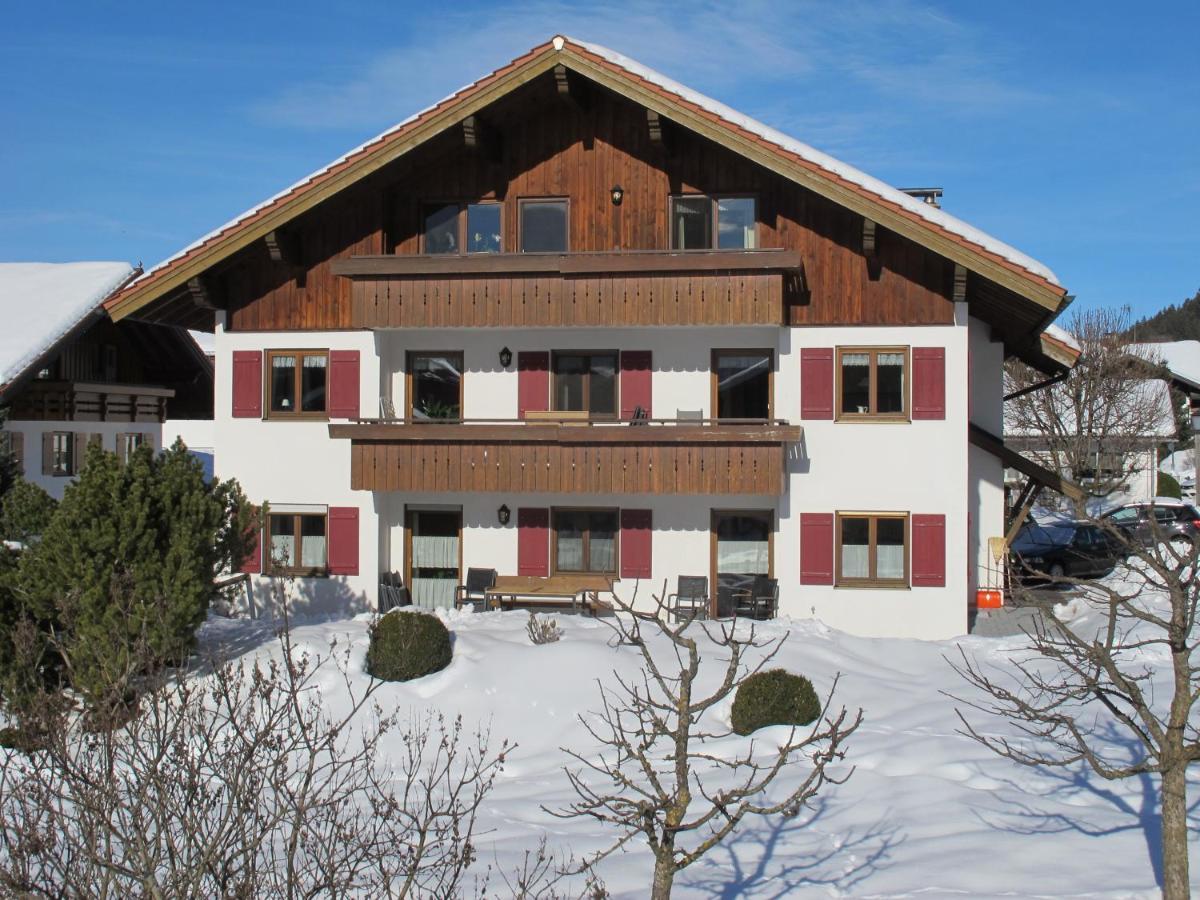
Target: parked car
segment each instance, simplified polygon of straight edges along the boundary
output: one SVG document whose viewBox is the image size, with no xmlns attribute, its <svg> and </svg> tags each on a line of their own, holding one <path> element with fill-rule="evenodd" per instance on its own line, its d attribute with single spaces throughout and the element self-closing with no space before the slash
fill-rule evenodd
<svg viewBox="0 0 1200 900">
<path fill-rule="evenodd" d="M 1109 573 L 1123 555 L 1118 541 L 1094 524 L 1067 521 L 1044 525 L 1035 522 L 1027 524 L 1019 531 L 1010 548 L 1010 561 L 1015 575 L 1025 581 L 1051 580 L 1065 576 L 1086 578 L 1102 576 Z"/>
<path fill-rule="evenodd" d="M 1153 500 L 1124 504 L 1106 512 L 1101 518 L 1120 529 L 1133 541 L 1149 546 L 1160 541 L 1174 541 L 1180 543 L 1200 544 L 1200 512 L 1190 503 L 1170 498 L 1154 498 Z"/>
</svg>

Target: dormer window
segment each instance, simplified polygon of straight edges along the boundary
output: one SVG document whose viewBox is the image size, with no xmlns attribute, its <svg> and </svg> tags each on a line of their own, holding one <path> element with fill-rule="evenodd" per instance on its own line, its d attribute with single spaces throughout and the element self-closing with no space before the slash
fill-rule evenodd
<svg viewBox="0 0 1200 900">
<path fill-rule="evenodd" d="M 756 200 L 752 197 L 715 197 L 704 195 L 685 195 L 671 198 L 671 248 L 678 250 L 711 249 L 753 249 L 757 247 L 756 219 Z"/>
<path fill-rule="evenodd" d="M 495 202 L 453 203 L 426 207 L 423 216 L 423 249 L 426 254 L 456 254 L 497 253 L 502 252 L 502 204 Z"/>
</svg>

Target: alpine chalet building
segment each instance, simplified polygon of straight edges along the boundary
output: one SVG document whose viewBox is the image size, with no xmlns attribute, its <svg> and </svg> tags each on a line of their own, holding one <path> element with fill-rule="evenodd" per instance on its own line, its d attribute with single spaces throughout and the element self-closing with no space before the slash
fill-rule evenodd
<svg viewBox="0 0 1200 900">
<path fill-rule="evenodd" d="M 449 607 L 471 567 L 563 585 L 602 575 L 623 598 L 675 591 L 678 576 L 705 576 L 712 615 L 729 614 L 735 591 L 763 575 L 778 583 L 778 615 L 816 618 L 854 633 L 939 638 L 962 633 L 992 560 L 988 539 L 1004 536 L 1004 467 L 1014 456 L 1002 443 L 1002 363 L 1013 355 L 1051 375 L 1074 364 L 1074 349 L 1043 333 L 1068 299 L 1050 269 L 917 197 L 901 192 L 604 48 L 557 36 L 257 206 L 141 276 L 106 303 L 110 316 L 215 332 L 215 468 L 270 508 L 258 557 L 249 563 L 260 593 L 283 571 L 297 577 L 304 609 L 353 612 L 378 607 L 381 581 L 403 585 L 417 607 Z"/>
</svg>

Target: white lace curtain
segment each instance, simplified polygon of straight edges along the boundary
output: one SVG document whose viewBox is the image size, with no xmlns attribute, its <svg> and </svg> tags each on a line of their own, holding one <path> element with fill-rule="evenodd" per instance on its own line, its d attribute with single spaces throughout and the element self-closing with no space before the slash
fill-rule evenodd
<svg viewBox="0 0 1200 900">
<path fill-rule="evenodd" d="M 719 539 L 717 546 L 717 569 L 718 573 L 760 574 L 765 575 L 769 573 L 769 544 L 767 540 L 733 540 Z"/>
</svg>

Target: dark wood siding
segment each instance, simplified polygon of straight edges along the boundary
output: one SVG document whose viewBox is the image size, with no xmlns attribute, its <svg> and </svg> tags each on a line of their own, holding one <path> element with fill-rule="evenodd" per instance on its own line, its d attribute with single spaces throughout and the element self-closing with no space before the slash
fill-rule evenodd
<svg viewBox="0 0 1200 900">
<path fill-rule="evenodd" d="M 292 223 L 295 262 L 272 261 L 264 242 L 244 249 L 212 277 L 214 294 L 229 308 L 232 330 L 328 329 L 351 328 L 351 279 L 334 274 L 329 263 L 359 255 L 419 252 L 420 208 L 429 202 L 503 199 L 505 251 L 517 249 L 519 197 L 569 197 L 569 249 L 573 251 L 651 250 L 668 248 L 668 202 L 672 193 L 748 194 L 757 197 L 760 246 L 796 249 L 804 260 L 805 292 L 788 306 L 786 320 L 792 324 L 944 324 L 952 321 L 952 265 L 940 257 L 882 228 L 877 230 L 875 265 L 861 254 L 863 218 L 692 133 L 671 124 L 669 151 L 651 145 L 644 108 L 596 87 L 587 110 L 558 99 L 552 77 L 547 74 L 502 99 L 483 116 L 501 136 L 498 162 L 464 147 L 462 128 L 455 127 Z M 613 207 L 609 189 L 619 183 L 624 190 L 623 204 Z"/>
</svg>

